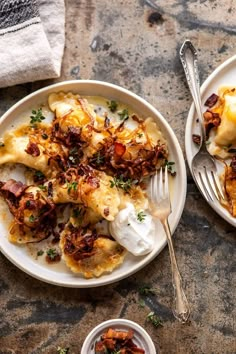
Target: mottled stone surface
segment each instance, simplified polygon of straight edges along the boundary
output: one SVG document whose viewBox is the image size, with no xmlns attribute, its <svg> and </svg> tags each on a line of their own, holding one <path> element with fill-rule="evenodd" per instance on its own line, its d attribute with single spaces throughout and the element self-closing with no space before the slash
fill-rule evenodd
<svg viewBox="0 0 236 354">
<path fill-rule="evenodd" d="M 188 175 L 188 191 L 185 209 L 175 235 L 175 246 L 180 268 L 186 285 L 186 293 L 191 305 L 192 315 L 188 324 L 182 325 L 174 319 L 171 310 L 172 298 L 171 275 L 167 248 L 149 265 L 134 275 L 115 284 L 95 289 L 67 289 L 49 285 L 36 280 L 25 274 L 9 262 L 4 256 L 0 254 L 0 353 L 8 354 L 12 353 L 23 354 L 55 353 L 58 346 L 70 348 L 69 354 L 79 353 L 84 339 L 91 329 L 102 321 L 117 317 L 133 320 L 145 327 L 153 339 L 158 353 L 167 354 L 177 353 L 210 354 L 236 353 L 235 312 L 236 281 L 235 276 L 235 229 L 222 220 L 204 201 L 195 186 L 190 175 Z M 131 90 L 146 99 L 161 111 L 171 125 L 184 149 L 184 127 L 191 100 L 178 56 L 180 46 L 185 38 L 191 39 L 199 51 L 201 79 L 204 80 L 223 61 L 235 54 L 236 32 L 235 28 L 236 2 L 229 0 L 222 1 L 208 0 L 195 1 L 173 0 L 160 1 L 142 0 L 135 1 L 131 0 L 66 0 L 67 13 L 66 24 L 66 44 L 61 79 L 27 84 L 0 90 L 0 114 L 18 100 L 33 91 L 56 81 L 67 79 L 98 79 L 118 84 Z M 154 311 L 163 319 L 163 326 L 156 328 L 145 320 L 149 311 Z M 142 297 L 137 290 L 145 283 L 155 288 L 157 294 Z"/>
</svg>

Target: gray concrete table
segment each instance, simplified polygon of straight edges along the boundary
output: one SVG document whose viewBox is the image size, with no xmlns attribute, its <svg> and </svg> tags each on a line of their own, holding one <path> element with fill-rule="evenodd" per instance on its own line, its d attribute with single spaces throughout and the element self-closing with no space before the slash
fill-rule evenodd
<svg viewBox="0 0 236 354">
<path fill-rule="evenodd" d="M 57 346 L 70 348 L 69 354 L 79 353 L 85 337 L 94 326 L 105 320 L 118 317 L 130 319 L 145 327 L 153 339 L 158 353 L 170 354 L 175 353 L 215 353 L 236 353 L 235 330 L 235 229 L 222 220 L 208 205 L 201 196 L 188 172 L 188 190 L 186 204 L 180 223 L 175 233 L 175 246 L 180 268 L 186 284 L 186 293 L 191 305 L 192 315 L 188 324 L 182 325 L 174 319 L 171 311 L 172 295 L 171 276 L 167 246 L 153 262 L 134 275 L 115 284 L 95 289 L 67 289 L 45 284 L 30 277 L 11 264 L 4 256 L 0 254 L 0 353 L 8 354 L 13 353 L 56 353 Z M 203 80 L 221 63 L 235 54 L 236 32 L 235 28 L 236 4 L 232 0 L 218 1 L 214 0 L 202 1 L 168 0 L 164 1 L 138 0 L 67 0 L 66 33 L 66 44 L 61 79 L 27 84 L 0 90 L 0 110 L 1 114 L 15 102 L 26 95 L 53 82 L 68 79 L 98 79 L 118 84 L 133 91 L 153 104 L 166 118 L 174 130 L 184 151 L 184 135 L 185 123 L 191 100 L 178 55 L 181 43 L 187 38 L 191 39 L 199 51 L 201 79 Z M 149 311 L 155 311 L 162 319 L 164 325 L 157 328 L 145 320 Z M 140 287 L 147 284 L 156 289 L 155 295 L 141 296 L 138 291 Z"/>
</svg>

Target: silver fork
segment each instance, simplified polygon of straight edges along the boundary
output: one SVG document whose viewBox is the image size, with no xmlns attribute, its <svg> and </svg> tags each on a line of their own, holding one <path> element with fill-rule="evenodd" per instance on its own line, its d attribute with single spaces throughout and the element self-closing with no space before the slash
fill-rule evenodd
<svg viewBox="0 0 236 354">
<path fill-rule="evenodd" d="M 173 311 L 173 313 L 176 319 L 183 323 L 187 321 L 190 314 L 190 308 L 186 297 L 183 289 L 181 276 L 178 267 L 177 263 L 174 249 L 172 241 L 171 233 L 168 221 L 168 217 L 171 212 L 171 205 L 169 193 L 168 172 L 167 166 L 165 167 L 164 176 L 161 167 L 160 173 L 156 173 L 151 179 L 150 190 L 151 213 L 155 218 L 159 219 L 162 224 L 167 237 L 171 264 L 172 274 L 172 283 L 174 290 L 175 305 Z"/>
<path fill-rule="evenodd" d="M 223 201 L 226 199 L 219 181 L 215 161 L 206 148 L 206 133 L 204 125 L 200 94 L 200 83 L 198 71 L 197 51 L 189 40 L 186 40 L 183 44 L 180 50 L 180 58 L 184 69 L 188 84 L 195 106 L 201 126 L 201 141 L 199 150 L 192 160 L 191 165 L 192 174 L 195 182 L 207 201 L 215 202 L 216 200 Z"/>
</svg>

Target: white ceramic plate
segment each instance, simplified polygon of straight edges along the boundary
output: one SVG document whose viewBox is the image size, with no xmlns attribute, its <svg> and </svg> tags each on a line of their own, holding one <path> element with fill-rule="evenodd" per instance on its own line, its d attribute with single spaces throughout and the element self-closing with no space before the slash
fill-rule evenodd
<svg viewBox="0 0 236 354">
<path fill-rule="evenodd" d="M 53 92 L 57 92 L 61 91 L 78 93 L 83 96 L 101 96 L 110 99 L 114 99 L 132 107 L 141 117 L 146 117 L 151 116 L 155 118 L 160 128 L 167 139 L 170 153 L 170 160 L 175 162 L 177 174 L 173 179 L 172 206 L 173 211 L 169 219 L 171 229 L 174 231 L 177 226 L 183 210 L 186 194 L 186 170 L 182 152 L 176 137 L 169 125 L 160 113 L 152 106 L 144 100 L 136 95 L 124 89 L 114 85 L 97 81 L 89 81 L 68 81 L 49 86 L 33 93 L 20 101 L 7 111 L 1 118 L 0 131 L 0 137 L 8 125 L 14 123 L 17 117 L 21 116 L 25 112 L 30 111 L 37 105 L 46 101 L 49 94 Z M 127 255 L 123 264 L 111 273 L 102 276 L 98 278 L 89 279 L 85 279 L 81 276 L 73 274 L 63 263 L 50 265 L 40 262 L 32 257 L 25 246 L 21 247 L 10 243 L 7 238 L 8 230 L 2 221 L 0 224 L 0 249 L 9 260 L 22 270 L 38 279 L 52 284 L 70 287 L 92 287 L 99 286 L 114 282 L 126 277 L 136 272 L 147 264 L 156 257 L 166 244 L 166 237 L 161 227 L 159 226 L 154 250 L 146 256 L 138 257 Z"/>
<path fill-rule="evenodd" d="M 218 67 L 208 78 L 204 83 L 201 88 L 201 92 L 202 102 L 204 103 L 209 96 L 213 93 L 217 93 L 219 87 L 224 85 L 231 86 L 235 85 L 236 81 L 236 56 L 233 56 Z M 199 124 L 200 123 L 196 122 L 197 117 L 194 105 L 192 104 L 191 108 L 188 115 L 185 134 L 185 146 L 188 164 L 191 172 L 191 164 L 193 156 L 197 153 L 198 149 L 197 145 L 192 141 L 192 134 L 200 134 L 200 129 Z M 228 222 L 234 226 L 236 226 L 236 218 L 233 218 L 226 209 L 222 207 L 219 203 L 208 202 L 215 211 L 223 218 Z M 217 162 L 217 166 L 219 174 L 222 172 L 222 166 Z M 202 105 L 203 113 L 207 107 Z M 199 189 L 203 196 L 204 196 L 200 188 Z"/>
</svg>

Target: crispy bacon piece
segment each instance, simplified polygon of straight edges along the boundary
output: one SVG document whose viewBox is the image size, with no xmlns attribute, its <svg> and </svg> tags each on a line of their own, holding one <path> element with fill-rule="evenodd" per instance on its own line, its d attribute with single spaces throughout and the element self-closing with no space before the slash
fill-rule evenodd
<svg viewBox="0 0 236 354">
<path fill-rule="evenodd" d="M 117 157 L 119 157 L 123 156 L 126 150 L 126 148 L 123 144 L 115 142 L 114 147 L 114 151 Z"/>
<path fill-rule="evenodd" d="M 210 108 L 212 107 L 217 103 L 219 96 L 214 93 L 212 95 L 208 97 L 208 98 L 204 104 L 206 106 Z"/>
<path fill-rule="evenodd" d="M 145 350 L 141 348 L 137 347 L 137 346 L 133 341 L 134 332 L 132 330 L 126 331 L 117 331 L 111 328 L 109 328 L 106 332 L 102 334 L 100 339 L 99 341 L 95 343 L 95 352 L 101 354 L 105 354 L 109 351 L 116 352 L 118 352 L 122 354 L 145 354 Z"/>
<path fill-rule="evenodd" d="M 66 240 L 64 250 L 65 254 L 73 256 L 74 260 L 78 261 L 92 256 L 95 252 L 93 249 L 95 240 L 96 240 L 98 236 L 95 230 L 88 230 L 81 228 L 75 228 L 71 225 L 71 229 L 66 236 Z"/>
<path fill-rule="evenodd" d="M 40 155 L 40 151 L 38 146 L 37 144 L 30 141 L 28 144 L 26 149 L 25 152 L 33 156 L 34 157 L 36 157 Z"/>
<path fill-rule="evenodd" d="M 208 110 L 203 114 L 204 118 L 204 123 L 206 131 L 206 135 L 208 138 L 210 130 L 215 127 L 218 127 L 220 125 L 221 121 L 221 119 L 218 113 L 210 112 L 212 111 Z"/>
<path fill-rule="evenodd" d="M 19 181 L 18 182 L 12 179 L 11 179 L 6 182 L 5 182 L 1 188 L 2 191 L 6 191 L 12 193 L 15 197 L 19 197 L 24 191 L 27 187 L 28 186 Z"/>
</svg>

